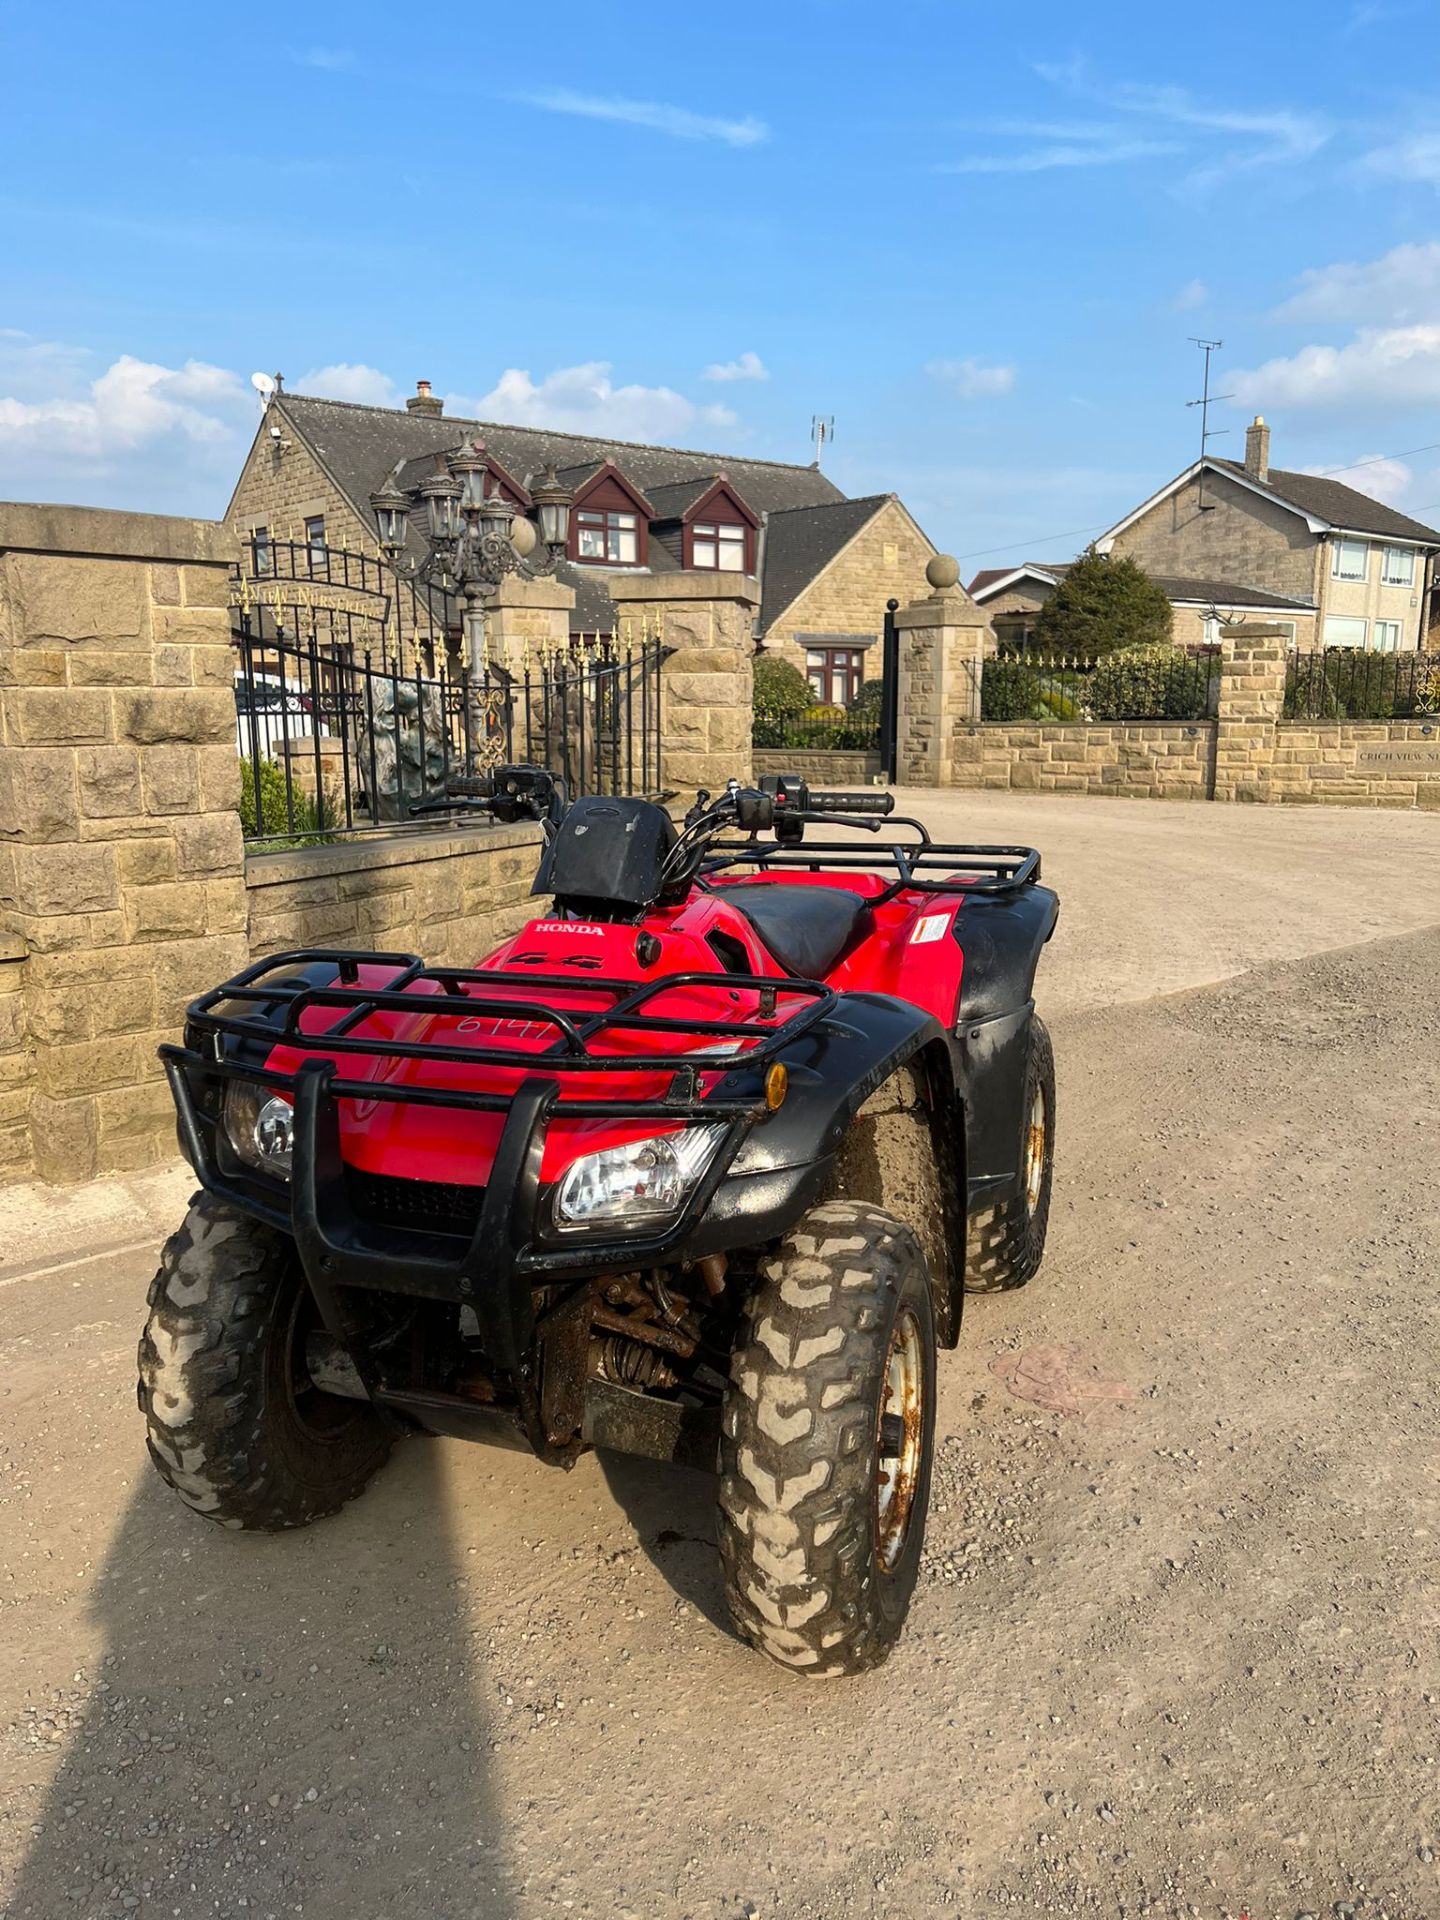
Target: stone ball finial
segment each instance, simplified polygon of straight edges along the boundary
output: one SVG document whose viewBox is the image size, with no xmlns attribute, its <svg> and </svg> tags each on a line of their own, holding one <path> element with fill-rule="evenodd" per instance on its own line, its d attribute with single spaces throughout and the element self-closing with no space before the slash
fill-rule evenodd
<svg viewBox="0 0 1440 1920">
<path fill-rule="evenodd" d="M 960 573 L 958 561 L 949 554 L 936 554 L 928 561 L 925 572 L 927 581 L 932 588 L 941 593 L 948 592 L 958 584 Z"/>
</svg>

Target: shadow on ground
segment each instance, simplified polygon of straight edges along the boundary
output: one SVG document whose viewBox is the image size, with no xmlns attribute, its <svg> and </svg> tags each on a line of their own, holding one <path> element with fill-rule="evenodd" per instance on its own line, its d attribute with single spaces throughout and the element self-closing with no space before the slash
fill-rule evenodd
<svg viewBox="0 0 1440 1920">
<path fill-rule="evenodd" d="M 108 1920 L 131 1911 L 187 1916 L 305 1915 L 307 1920 L 433 1920 L 512 1913 L 505 1842 L 487 1780 L 491 1733 L 471 1643 L 437 1446 L 421 1438 L 403 1444 L 360 1505 L 299 1535 L 253 1536 L 223 1532 L 191 1514 L 148 1471 L 139 1482 L 93 1594 L 106 1649 L 64 1760 L 39 1819 L 8 1913 L 15 1920 Z"/>
<path fill-rule="evenodd" d="M 637 1544 L 673 1591 L 722 1634 L 735 1639 L 725 1602 L 716 1528 L 716 1481 L 712 1475 L 604 1450 L 597 1454 L 607 1486 L 633 1530 Z"/>
</svg>

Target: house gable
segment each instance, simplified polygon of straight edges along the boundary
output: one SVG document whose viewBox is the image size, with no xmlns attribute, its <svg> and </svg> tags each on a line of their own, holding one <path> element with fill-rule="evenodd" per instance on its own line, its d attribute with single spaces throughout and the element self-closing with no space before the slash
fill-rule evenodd
<svg viewBox="0 0 1440 1920">
<path fill-rule="evenodd" d="M 764 647 L 804 670 L 806 652 L 817 647 L 865 648 L 865 674 L 873 679 L 880 672 L 880 639 L 888 599 L 908 603 L 929 592 L 924 569 L 937 550 L 897 498 L 888 494 L 863 502 L 844 503 L 858 510 L 835 539 L 832 529 L 792 529 L 821 536 L 815 559 L 786 598 L 763 626 Z M 801 515 L 773 516 L 766 527 L 766 545 L 774 542 L 777 524 L 801 520 Z M 786 586 L 797 581 L 800 556 L 787 556 Z M 766 557 L 766 597 L 771 596 L 770 557 Z M 820 510 L 826 518 L 841 515 L 838 508 Z"/>
<path fill-rule="evenodd" d="M 1318 557 L 1324 528 L 1313 527 L 1311 517 L 1248 480 L 1206 461 L 1203 473 L 1199 462 L 1152 497 L 1096 544 L 1100 551 L 1133 558 L 1151 576 L 1226 581 L 1305 602 L 1315 599 Z"/>
</svg>

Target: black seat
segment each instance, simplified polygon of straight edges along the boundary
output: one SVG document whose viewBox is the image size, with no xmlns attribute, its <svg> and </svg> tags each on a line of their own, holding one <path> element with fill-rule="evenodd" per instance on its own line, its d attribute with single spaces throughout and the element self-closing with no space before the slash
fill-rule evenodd
<svg viewBox="0 0 1440 1920">
<path fill-rule="evenodd" d="M 845 889 L 769 883 L 755 883 L 724 886 L 721 896 L 745 916 L 776 960 L 795 977 L 822 979 L 851 940 L 869 910 L 866 900 Z"/>
</svg>

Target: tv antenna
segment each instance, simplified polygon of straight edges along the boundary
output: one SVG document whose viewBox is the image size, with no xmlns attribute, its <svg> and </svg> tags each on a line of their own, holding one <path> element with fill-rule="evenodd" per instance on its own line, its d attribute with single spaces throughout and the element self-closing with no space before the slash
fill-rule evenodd
<svg viewBox="0 0 1440 1920">
<path fill-rule="evenodd" d="M 1186 401 L 1187 407 L 1201 407 L 1201 421 L 1200 460 L 1198 478 L 1198 511 L 1202 513 L 1214 509 L 1206 506 L 1204 497 L 1205 461 L 1209 439 L 1223 435 L 1230 429 L 1211 430 L 1208 426 L 1208 409 L 1212 403 L 1231 398 L 1232 394 L 1210 395 L 1211 354 L 1223 348 L 1224 342 L 1191 336 L 1191 342 L 1204 353 L 1204 373 L 1202 397 Z"/>
<path fill-rule="evenodd" d="M 272 375 L 257 371 L 250 376 L 250 383 L 259 396 L 262 407 L 267 406 L 272 397 L 283 390 L 283 376 L 278 373 Z"/>
<path fill-rule="evenodd" d="M 823 449 L 835 436 L 835 422 L 833 416 L 816 415 L 812 416 L 811 432 L 814 449 L 814 465 L 819 466 Z"/>
</svg>

